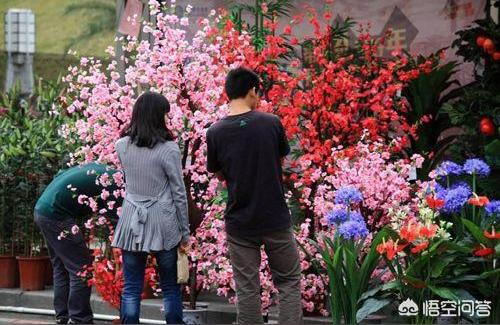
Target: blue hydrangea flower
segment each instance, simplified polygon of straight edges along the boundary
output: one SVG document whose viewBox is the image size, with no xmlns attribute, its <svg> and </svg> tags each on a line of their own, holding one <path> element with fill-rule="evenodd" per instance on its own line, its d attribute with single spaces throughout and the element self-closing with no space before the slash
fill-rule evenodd
<svg viewBox="0 0 500 325">
<path fill-rule="evenodd" d="M 472 193 L 471 188 L 464 182 L 460 183 L 454 184 L 451 188 L 438 191 L 436 196 L 440 199 L 444 200 L 445 204 L 442 209 L 443 212 L 451 214 L 460 212 L 462 208 L 467 201 L 470 197 Z"/>
<path fill-rule="evenodd" d="M 440 176 L 446 176 L 455 175 L 457 176 L 462 174 L 463 170 L 461 166 L 451 161 L 443 161 L 435 170 L 437 175 Z"/>
<path fill-rule="evenodd" d="M 500 216 L 500 200 L 493 200 L 488 203 L 485 208 L 485 211 L 488 216 L 492 216 L 495 215 Z"/>
<path fill-rule="evenodd" d="M 368 230 L 364 221 L 360 220 L 350 220 L 341 224 L 338 229 L 339 234 L 345 239 L 347 240 L 351 239 L 355 239 L 356 240 L 367 236 L 368 234 Z"/>
<path fill-rule="evenodd" d="M 348 218 L 348 214 L 346 209 L 333 209 L 333 210 L 327 213 L 326 218 L 329 225 L 339 224 L 345 222 Z"/>
<path fill-rule="evenodd" d="M 348 205 L 352 203 L 358 203 L 362 201 L 363 199 L 361 192 L 359 190 L 352 186 L 344 186 L 346 187 L 341 187 L 336 193 L 335 203 L 338 204 L 343 204 Z"/>
<path fill-rule="evenodd" d="M 470 175 L 475 174 L 479 176 L 488 176 L 490 172 L 490 168 L 483 160 L 475 158 L 471 159 L 469 159 L 465 161 L 463 168 L 464 172 L 465 172 Z"/>
</svg>

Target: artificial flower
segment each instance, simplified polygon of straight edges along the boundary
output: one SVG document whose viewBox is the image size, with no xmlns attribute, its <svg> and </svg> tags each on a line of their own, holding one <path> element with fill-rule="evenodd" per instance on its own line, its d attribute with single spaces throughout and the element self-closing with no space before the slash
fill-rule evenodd
<svg viewBox="0 0 500 325">
<path fill-rule="evenodd" d="M 489 202 L 489 199 L 485 196 L 476 196 L 474 197 L 469 199 L 468 202 L 470 204 L 474 206 L 482 207 L 486 206 Z"/>
<path fill-rule="evenodd" d="M 413 222 L 409 222 L 406 226 L 402 227 L 399 233 L 400 238 L 405 240 L 410 243 L 416 240 L 420 235 L 420 226 L 417 224 Z"/>
<path fill-rule="evenodd" d="M 332 210 L 326 214 L 326 218 L 329 225 L 339 224 L 348 220 L 348 213 L 346 209 L 344 208 L 337 208 Z"/>
<path fill-rule="evenodd" d="M 419 253 L 420 252 L 428 247 L 429 243 L 428 241 L 425 241 L 421 243 L 414 246 L 411 250 L 412 253 L 415 254 Z"/>
<path fill-rule="evenodd" d="M 458 183 L 451 187 L 452 188 L 442 190 L 437 193 L 437 197 L 444 200 L 445 204 L 442 209 L 443 212 L 451 214 L 452 213 L 456 213 L 460 212 L 460 211 L 471 195 L 472 192 L 469 186 L 465 183 Z"/>
<path fill-rule="evenodd" d="M 431 239 L 432 238 L 436 235 L 436 233 L 439 228 L 439 226 L 435 224 L 427 224 L 427 225 L 420 227 L 419 232 L 420 236 Z"/>
<path fill-rule="evenodd" d="M 485 257 L 491 255 L 495 253 L 495 251 L 494 249 L 489 247 L 479 246 L 473 251 L 473 255 L 476 256 L 481 257 Z"/>
<path fill-rule="evenodd" d="M 444 200 L 435 198 L 436 197 L 431 196 L 427 196 L 426 198 L 426 202 L 429 207 L 434 210 L 436 210 L 440 209 L 444 206 L 445 202 Z"/>
<path fill-rule="evenodd" d="M 360 191 L 356 188 L 352 186 L 344 186 L 339 189 L 336 193 L 335 202 L 337 204 L 343 204 L 348 205 L 354 203 L 358 203 L 362 201 L 363 197 Z"/>
<path fill-rule="evenodd" d="M 494 226 L 492 226 L 492 232 L 489 232 L 485 230 L 483 233 L 486 238 L 491 239 L 500 239 L 500 232 L 497 232 Z"/>
<path fill-rule="evenodd" d="M 485 211 L 488 216 L 492 216 L 495 215 L 500 216 L 500 200 L 493 200 L 488 203 L 485 208 Z"/>
<path fill-rule="evenodd" d="M 461 166 L 451 161 L 444 161 L 435 169 L 436 175 L 440 176 L 444 176 L 457 175 L 455 176 L 461 175 L 461 174 L 463 170 Z"/>
<path fill-rule="evenodd" d="M 480 176 L 488 176 L 490 172 L 490 167 L 483 160 L 475 158 L 470 159 L 466 160 L 463 166 L 463 171 L 467 173 L 468 174 L 472 175 L 474 174 Z"/>
<path fill-rule="evenodd" d="M 366 237 L 368 234 L 368 230 L 364 221 L 355 220 L 350 220 L 341 224 L 338 229 L 339 234 L 345 239 L 348 240 L 353 239 L 358 240 L 358 239 Z"/>
<path fill-rule="evenodd" d="M 376 249 L 378 253 L 382 255 L 385 254 L 388 259 L 391 260 L 401 251 L 407 246 L 405 245 L 398 245 L 398 241 L 397 239 L 395 243 L 392 239 L 389 239 L 386 243 L 385 239 L 383 239 L 383 243 L 379 244 Z"/>
</svg>

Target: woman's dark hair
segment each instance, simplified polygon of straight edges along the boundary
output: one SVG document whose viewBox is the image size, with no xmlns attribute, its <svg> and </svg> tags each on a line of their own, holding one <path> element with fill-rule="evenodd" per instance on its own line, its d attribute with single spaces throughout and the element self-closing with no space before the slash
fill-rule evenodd
<svg viewBox="0 0 500 325">
<path fill-rule="evenodd" d="M 165 114 L 170 111 L 170 105 L 167 99 L 162 94 L 151 92 L 144 92 L 136 101 L 133 108 L 131 121 L 128 127 L 124 129 L 121 136 L 129 136 L 132 143 L 134 143 L 140 147 L 147 147 L 152 148 L 159 142 L 163 142 L 173 140 L 173 136 L 165 124 Z"/>
<path fill-rule="evenodd" d="M 228 74 L 225 83 L 225 90 L 227 95 L 230 100 L 232 100 L 240 98 L 244 98 L 252 88 L 256 88 L 256 91 L 258 91 L 259 85 L 259 78 L 257 74 L 250 70 L 245 68 L 240 67 L 232 70 Z"/>
</svg>

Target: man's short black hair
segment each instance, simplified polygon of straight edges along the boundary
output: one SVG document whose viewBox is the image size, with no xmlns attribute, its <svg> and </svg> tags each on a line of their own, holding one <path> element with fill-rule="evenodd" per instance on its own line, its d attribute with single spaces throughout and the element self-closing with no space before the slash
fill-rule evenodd
<svg viewBox="0 0 500 325">
<path fill-rule="evenodd" d="M 256 88 L 256 91 L 258 91 L 259 85 L 259 78 L 257 74 L 250 70 L 245 68 L 240 67 L 232 70 L 227 75 L 225 83 L 225 90 L 227 95 L 230 100 L 232 100 L 240 98 L 244 98 L 252 88 Z"/>
</svg>

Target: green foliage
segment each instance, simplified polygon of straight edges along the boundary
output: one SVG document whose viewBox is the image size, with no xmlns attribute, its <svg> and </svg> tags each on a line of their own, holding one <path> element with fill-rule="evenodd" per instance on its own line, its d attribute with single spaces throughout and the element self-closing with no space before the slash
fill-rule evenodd
<svg viewBox="0 0 500 325">
<path fill-rule="evenodd" d="M 289 16 L 293 7 L 294 9 L 293 1 L 289 0 L 277 0 L 265 1 L 267 7 L 267 11 L 262 10 L 262 4 L 264 1 L 260 0 L 255 0 L 255 4 L 236 3 L 235 1 L 231 6 L 230 13 L 230 17 L 237 28 L 241 31 L 244 25 L 248 25 L 248 30 L 252 36 L 253 43 L 258 50 L 262 50 L 266 45 L 266 36 L 271 35 L 275 32 L 264 26 L 265 19 L 273 21 L 275 17 L 284 16 Z M 253 24 L 247 22 L 243 20 L 243 13 L 248 13 L 254 17 Z"/>
<path fill-rule="evenodd" d="M 336 234 L 333 239 L 328 238 L 324 238 L 325 248 L 318 244 L 316 245 L 326 265 L 328 277 L 329 277 L 330 301 L 332 322 L 335 324 L 341 323 L 342 318 L 346 324 L 354 324 L 360 322 L 369 315 L 379 310 L 388 304 L 391 300 L 385 299 L 377 300 L 366 294 L 369 288 L 371 276 L 381 257 L 376 250 L 377 245 L 381 243 L 383 238 L 388 236 L 389 230 L 386 229 L 379 232 L 373 240 L 369 252 L 363 256 L 360 253 L 362 243 L 355 243 L 351 240 L 347 241 L 342 239 Z"/>
<path fill-rule="evenodd" d="M 61 126 L 68 118 L 57 113 L 62 111 L 58 106 L 58 100 L 61 90 L 59 83 L 51 83 L 40 80 L 34 94 L 28 99 L 22 98 L 16 90 L 0 95 L 0 106 L 3 112 L 0 121 L 0 200 L 2 204 L 0 211 L 1 236 L 0 241 L 0 252 L 18 253 L 26 255 L 37 254 L 43 245 L 41 238 L 33 222 L 33 208 L 40 193 L 55 173 L 61 168 L 64 156 L 69 152 L 68 144 L 59 136 L 58 131 Z"/>
<path fill-rule="evenodd" d="M 456 88 L 450 91 L 450 87 L 459 86 L 458 81 L 453 78 L 456 71 L 457 63 L 453 61 L 446 64 L 439 64 L 439 52 L 429 57 L 420 56 L 413 60 L 413 65 L 421 64 L 430 59 L 433 63 L 433 69 L 428 73 L 421 73 L 417 79 L 413 80 L 403 92 L 404 96 L 408 99 L 411 109 L 407 112 L 406 117 L 410 124 L 417 126 L 417 139 L 411 138 L 411 153 L 417 153 L 423 156 L 429 156 L 432 152 L 432 159 L 426 159 L 420 176 L 427 176 L 430 171 L 434 168 L 436 163 L 441 159 L 446 149 L 453 141 L 456 137 L 456 134 L 452 133 L 443 136 L 443 132 L 452 127 L 449 117 L 443 113 L 443 106 L 456 98 L 463 93 L 461 88 Z"/>
<path fill-rule="evenodd" d="M 500 196 L 500 189 L 497 185 L 500 181 L 500 166 L 498 158 L 500 154 L 499 138 L 500 126 L 500 61 L 495 61 L 492 56 L 476 43 L 478 37 L 490 38 L 495 44 L 497 52 L 500 48 L 500 25 L 494 22 L 488 15 L 485 19 L 475 21 L 475 25 L 456 33 L 458 37 L 452 45 L 457 51 L 457 55 L 461 56 L 465 62 L 472 62 L 475 66 L 475 80 L 469 84 L 462 87 L 460 97 L 453 101 L 445 103 L 443 107 L 443 115 L 449 118 L 452 125 L 458 127 L 460 132 L 449 151 L 453 160 L 460 162 L 466 157 L 485 157 L 492 168 L 491 176 L 487 179 L 478 183 L 479 187 L 484 190 L 485 194 L 495 197 Z M 485 134 L 481 132 L 480 122 L 486 118 L 493 123 L 493 134 Z"/>
</svg>

